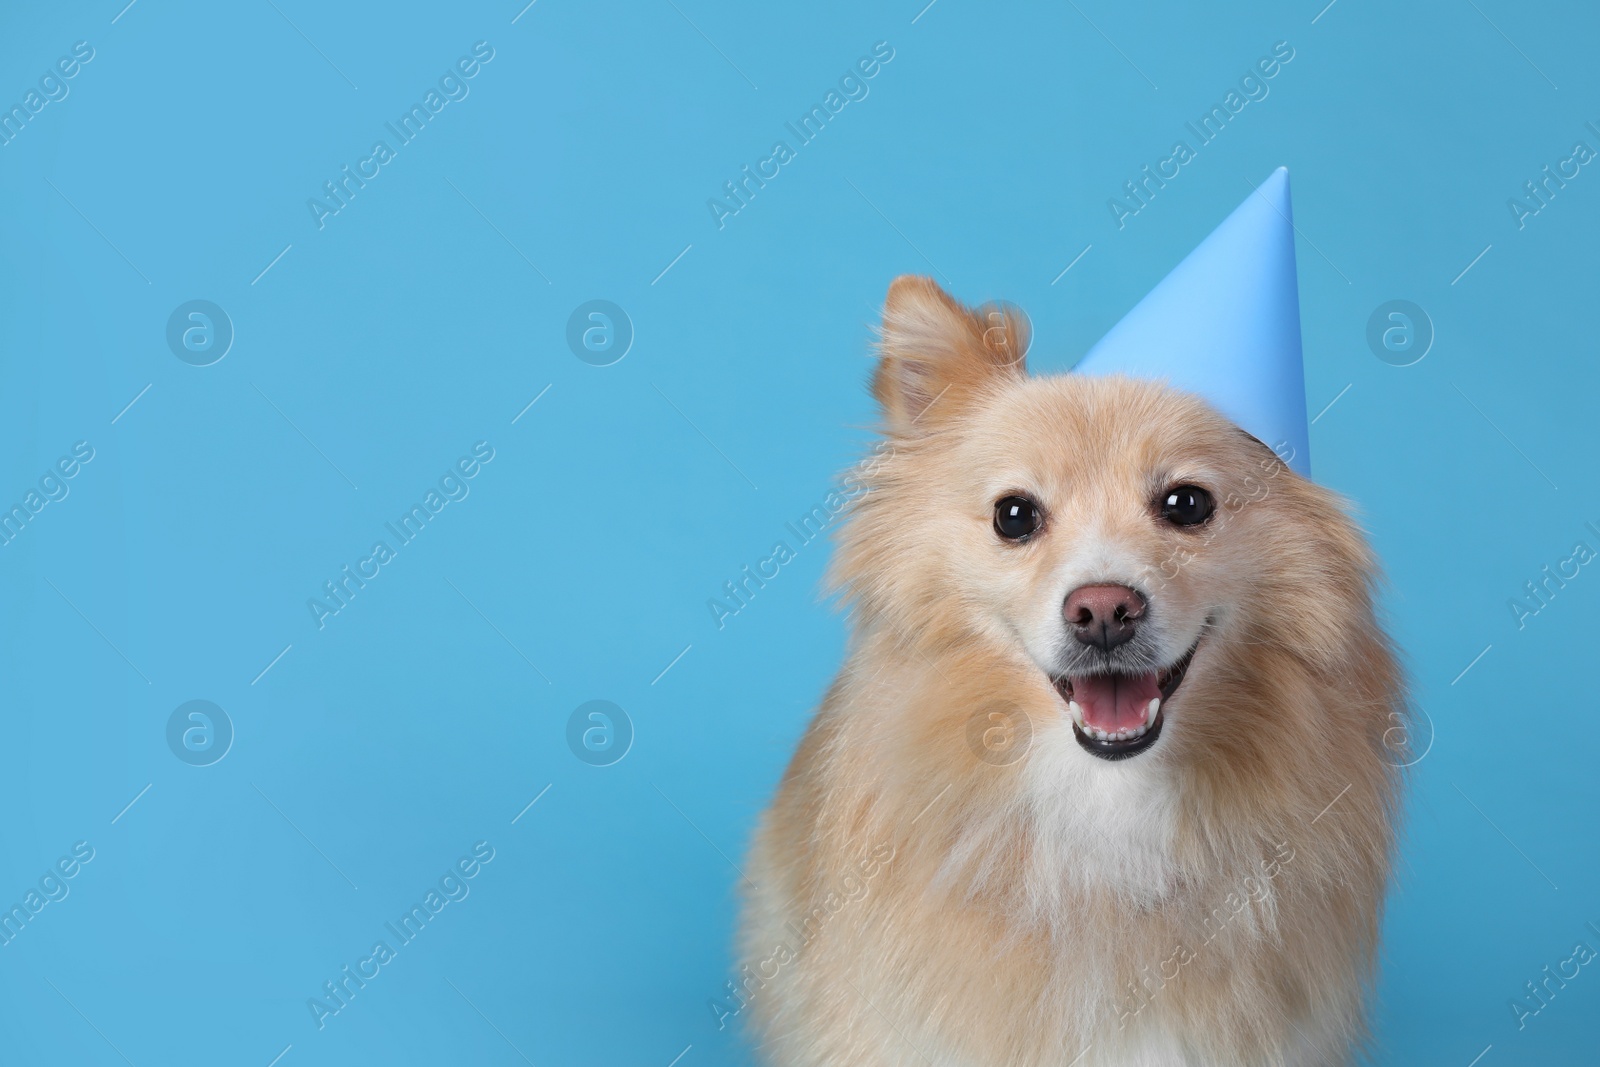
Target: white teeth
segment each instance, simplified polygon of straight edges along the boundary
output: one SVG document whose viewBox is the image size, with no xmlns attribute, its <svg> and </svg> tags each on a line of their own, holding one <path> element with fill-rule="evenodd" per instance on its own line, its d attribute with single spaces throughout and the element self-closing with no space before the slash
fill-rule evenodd
<svg viewBox="0 0 1600 1067">
<path fill-rule="evenodd" d="M 1072 720 L 1085 736 L 1093 737 L 1094 741 L 1132 741 L 1150 732 L 1150 726 L 1155 726 L 1155 713 L 1162 711 L 1162 702 L 1158 696 L 1144 710 L 1144 721 L 1130 728 L 1105 731 L 1097 726 L 1091 726 L 1083 720 L 1083 705 L 1075 701 L 1067 701 L 1067 709 L 1072 715 Z"/>
<path fill-rule="evenodd" d="M 1081 706 L 1069 701 L 1069 709 L 1078 728 L 1086 735 L 1097 740 L 1114 742 L 1135 739 L 1144 735 L 1150 727 L 1148 723 L 1130 729 L 1108 732 L 1085 723 Z"/>
<path fill-rule="evenodd" d="M 1082 734 L 1096 740 L 1110 742 L 1118 742 L 1136 739 L 1146 734 L 1154 725 L 1161 707 L 1161 698 L 1150 699 L 1145 710 L 1144 721 L 1139 725 L 1123 730 L 1108 732 L 1088 724 L 1085 719 L 1084 709 L 1076 700 L 1067 699 L 1068 709 L 1073 721 Z"/>
</svg>

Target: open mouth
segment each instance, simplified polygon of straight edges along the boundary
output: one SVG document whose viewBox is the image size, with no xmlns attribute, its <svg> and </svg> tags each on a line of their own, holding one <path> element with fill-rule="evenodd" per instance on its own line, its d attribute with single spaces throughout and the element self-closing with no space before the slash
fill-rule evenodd
<svg viewBox="0 0 1600 1067">
<path fill-rule="evenodd" d="M 1179 689 L 1198 646 L 1198 641 L 1179 660 L 1165 669 L 1137 674 L 1124 673 L 1064 675 L 1054 680 L 1055 687 L 1066 703 L 1073 722 L 1074 735 L 1080 746 L 1093 755 L 1109 760 L 1120 760 L 1139 754 L 1152 746 L 1160 735 L 1164 720 L 1162 708 Z"/>
</svg>

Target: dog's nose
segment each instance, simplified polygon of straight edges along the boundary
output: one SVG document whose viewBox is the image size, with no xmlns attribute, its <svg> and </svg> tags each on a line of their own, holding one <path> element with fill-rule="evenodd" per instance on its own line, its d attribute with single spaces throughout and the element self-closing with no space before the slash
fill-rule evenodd
<svg viewBox="0 0 1600 1067">
<path fill-rule="evenodd" d="M 1064 603 L 1063 615 L 1078 641 L 1107 652 L 1131 639 L 1145 614 L 1146 606 L 1143 596 L 1129 587 L 1113 584 L 1084 585 L 1069 594 Z"/>
</svg>

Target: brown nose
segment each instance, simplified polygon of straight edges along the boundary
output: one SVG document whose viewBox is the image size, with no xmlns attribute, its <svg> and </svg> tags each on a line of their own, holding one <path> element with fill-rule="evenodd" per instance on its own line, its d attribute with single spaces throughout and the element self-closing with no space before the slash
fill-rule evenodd
<svg viewBox="0 0 1600 1067">
<path fill-rule="evenodd" d="M 1136 591 L 1126 586 L 1111 584 L 1097 584 L 1080 587 L 1066 598 L 1063 609 L 1064 618 L 1079 642 L 1108 651 L 1130 640 L 1134 635 L 1146 609 L 1145 601 Z"/>
</svg>

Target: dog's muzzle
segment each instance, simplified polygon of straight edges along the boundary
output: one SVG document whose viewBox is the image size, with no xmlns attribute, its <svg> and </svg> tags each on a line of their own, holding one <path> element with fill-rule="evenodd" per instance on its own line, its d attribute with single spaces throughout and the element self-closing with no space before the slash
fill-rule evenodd
<svg viewBox="0 0 1600 1067">
<path fill-rule="evenodd" d="M 1148 750 L 1159 738 L 1164 720 L 1162 708 L 1178 690 L 1198 648 L 1198 641 L 1180 659 L 1164 669 L 1137 673 L 1120 672 L 1067 674 L 1054 679 L 1055 688 L 1065 702 L 1072 719 L 1075 739 L 1088 753 L 1109 760 L 1122 760 Z"/>
</svg>

